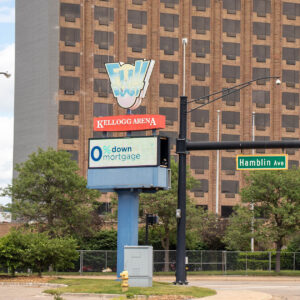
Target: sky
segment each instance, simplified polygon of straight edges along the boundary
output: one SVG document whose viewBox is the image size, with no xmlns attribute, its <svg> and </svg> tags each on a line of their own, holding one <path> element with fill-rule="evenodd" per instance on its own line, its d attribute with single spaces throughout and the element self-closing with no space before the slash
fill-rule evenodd
<svg viewBox="0 0 300 300">
<path fill-rule="evenodd" d="M 13 144 L 13 128 L 14 106 L 14 64 L 15 42 L 15 0 L 0 0 L 0 72 L 7 72 L 12 75 L 9 79 L 0 74 L 0 189 L 11 183 L 12 177 Z M 8 198 L 0 197 L 0 205 L 4 205 L 11 200 Z"/>
</svg>

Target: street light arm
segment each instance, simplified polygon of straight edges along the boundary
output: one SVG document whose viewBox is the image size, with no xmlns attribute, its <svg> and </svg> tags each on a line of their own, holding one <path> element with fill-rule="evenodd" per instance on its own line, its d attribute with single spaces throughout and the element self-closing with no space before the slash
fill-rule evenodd
<svg viewBox="0 0 300 300">
<path fill-rule="evenodd" d="M 196 101 L 207 98 L 209 100 L 210 97 L 222 93 L 222 95 L 208 102 L 188 111 L 189 112 L 202 107 L 211 103 L 219 99 L 236 92 L 250 85 L 254 82 L 259 80 L 270 79 L 275 78 L 273 79 L 278 79 L 281 77 L 277 76 L 266 76 L 268 77 L 263 77 L 254 79 L 250 81 L 236 85 L 232 87 L 226 88 L 220 91 L 207 95 L 200 97 L 200 98 L 188 101 L 188 103 L 196 102 Z M 228 92 L 228 93 L 224 95 L 223 92 Z"/>
</svg>

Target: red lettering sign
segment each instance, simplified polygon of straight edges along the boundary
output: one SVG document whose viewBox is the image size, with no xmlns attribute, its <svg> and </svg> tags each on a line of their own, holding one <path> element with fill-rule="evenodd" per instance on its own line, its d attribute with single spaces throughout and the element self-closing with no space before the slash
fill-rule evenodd
<svg viewBox="0 0 300 300">
<path fill-rule="evenodd" d="M 149 114 L 145 115 L 129 115 L 113 116 L 94 118 L 94 131 L 136 131 L 143 130 L 160 129 L 165 128 L 165 116 L 161 115 L 152 115 Z"/>
</svg>

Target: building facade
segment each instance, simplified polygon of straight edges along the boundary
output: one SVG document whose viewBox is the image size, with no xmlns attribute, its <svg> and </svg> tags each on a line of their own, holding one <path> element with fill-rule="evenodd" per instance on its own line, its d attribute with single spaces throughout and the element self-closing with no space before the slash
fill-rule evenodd
<svg viewBox="0 0 300 300">
<path fill-rule="evenodd" d="M 280 76 L 282 84 L 277 86 L 273 80 L 260 80 L 238 92 L 225 97 L 200 109 L 196 109 L 188 114 L 188 138 L 193 141 L 216 141 L 218 137 L 223 141 L 248 141 L 253 139 L 252 131 L 256 140 L 278 140 L 299 139 L 300 4 L 299 0 L 93 0 L 16 0 L 16 65 L 14 163 L 24 161 L 31 152 L 36 151 L 38 146 L 45 148 L 49 146 L 69 151 L 78 163 L 82 175 L 86 175 L 88 160 L 88 138 L 103 136 L 98 132 L 93 132 L 93 117 L 126 114 L 125 110 L 120 108 L 113 97 L 105 67 L 106 62 L 118 62 L 133 63 L 138 59 L 154 59 L 155 63 L 146 97 L 143 101 L 142 106 L 132 113 L 162 114 L 166 116 L 166 128 L 159 133 L 171 138 L 171 152 L 175 156 L 175 141 L 178 134 L 179 118 L 179 98 L 183 91 L 183 55 L 182 38 L 187 38 L 186 53 L 186 94 L 189 100 L 196 100 L 189 105 L 190 110 L 204 103 L 207 99 L 197 99 L 213 92 L 261 77 Z M 224 151 L 219 151 L 219 164 L 216 151 L 193 151 L 188 156 L 188 163 L 199 184 L 192 192 L 196 204 L 217 212 L 225 217 L 229 215 L 234 205 L 240 201 L 238 193 L 244 182 L 244 171 L 236 171 L 235 158 L 240 151 Z M 299 149 L 283 149 L 289 156 L 289 167 L 299 166 Z M 281 149 L 260 150 L 255 153 L 282 153 Z M 253 126 L 252 115 L 255 111 L 255 122 Z M 135 134 L 144 135 L 152 133 L 140 132 Z M 118 133 L 114 136 L 121 136 L 125 133 Z"/>
</svg>

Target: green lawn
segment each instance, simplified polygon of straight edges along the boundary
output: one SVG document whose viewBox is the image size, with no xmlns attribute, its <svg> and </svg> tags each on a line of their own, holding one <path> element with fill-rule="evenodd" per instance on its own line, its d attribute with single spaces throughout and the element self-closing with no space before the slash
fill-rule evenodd
<svg viewBox="0 0 300 300">
<path fill-rule="evenodd" d="M 49 282 L 56 283 L 65 284 L 69 287 L 63 287 L 56 290 L 46 290 L 45 292 L 53 294 L 57 293 L 85 293 L 114 294 L 118 294 L 145 295 L 180 295 L 189 296 L 197 298 L 214 295 L 216 292 L 210 289 L 190 286 L 176 286 L 172 284 L 168 283 L 157 282 L 153 282 L 153 287 L 145 288 L 141 288 L 129 287 L 128 292 L 122 292 L 121 287 L 121 282 L 113 280 L 99 279 L 66 279 L 60 278 Z"/>
</svg>

